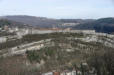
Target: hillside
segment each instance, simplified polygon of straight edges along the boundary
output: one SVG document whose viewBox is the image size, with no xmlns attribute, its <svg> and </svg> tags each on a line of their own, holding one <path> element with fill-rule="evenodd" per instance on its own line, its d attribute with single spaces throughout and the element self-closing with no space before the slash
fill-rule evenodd
<svg viewBox="0 0 114 75">
<path fill-rule="evenodd" d="M 96 21 L 93 25 L 94 25 L 94 29 L 98 32 L 111 33 L 113 33 L 114 31 L 114 18 L 102 18 L 104 19 L 100 19 Z"/>
<path fill-rule="evenodd" d="M 18 74 L 25 75 L 42 75 L 37 73 L 39 73 L 48 72 L 54 70 L 62 70 L 75 67 L 80 68 L 80 64 L 83 60 L 83 62 L 87 61 L 90 67 L 96 67 L 94 68 L 98 71 L 104 72 L 108 72 L 108 70 L 107 66 L 111 66 L 107 64 L 110 63 L 111 63 L 112 67 L 108 68 L 112 71 L 113 74 L 113 69 L 114 63 L 113 59 L 114 47 L 113 48 L 114 43 L 114 39 L 112 36 L 112 38 L 108 36 L 102 36 L 85 34 L 71 33 L 51 33 L 53 34 L 31 35 L 27 35 L 22 38 L 22 39 L 14 41 L 10 41 L 2 44 L 0 44 L 1 49 L 0 50 L 0 57 L 1 55 L 5 55 L 8 57 L 3 58 L 2 56 L 0 59 L 0 74 L 5 75 L 20 75 Z M 36 48 L 40 46 L 43 46 L 43 49 L 42 47 L 39 49 Z M 51 39 L 50 41 L 46 42 L 46 39 Z M 99 68 L 106 68 L 106 70 L 103 70 Z M 27 51 L 23 53 L 23 50 Z M 106 60 L 108 59 L 112 60 L 110 61 Z M 35 49 L 32 48 L 35 46 Z M 109 51 L 111 52 L 109 55 Z M 103 63 L 105 64 L 100 64 Z M 97 56 L 96 54 L 97 52 Z M 112 73 L 111 75 L 113 75 Z"/>
<path fill-rule="evenodd" d="M 9 20 L 5 19 L 0 19 L 0 27 L 4 27 L 6 25 L 10 27 L 23 27 L 28 26 L 29 27 L 31 25 L 27 25 L 26 23 L 26 25 L 22 23 Z"/>
<path fill-rule="evenodd" d="M 96 32 L 112 33 L 114 32 L 114 18 L 102 18 L 97 20 L 93 19 L 53 19 L 42 17 L 29 16 L 23 15 L 25 16 L 21 15 L 17 15 L 19 16 L 5 16 L 1 17 L 4 19 L 8 19 L 8 20 L 16 22 L 16 23 L 29 24 L 29 25 L 41 28 L 50 28 L 54 27 L 63 28 L 67 28 L 69 27 L 73 29 L 88 30 L 96 30 Z"/>
<path fill-rule="evenodd" d="M 99 19 L 95 21 L 82 24 L 79 25 L 74 27 L 74 29 L 83 29 L 81 30 L 86 29 L 96 30 L 96 32 L 100 32 L 109 33 L 113 33 L 114 31 L 114 18 L 101 18 L 103 19 Z"/>
<path fill-rule="evenodd" d="M 60 19 L 61 22 L 66 23 L 78 23 L 82 24 L 85 23 L 92 22 L 96 19 Z"/>
<path fill-rule="evenodd" d="M 42 28 L 48 28 L 56 26 L 59 26 L 57 25 L 61 23 L 61 22 L 55 19 L 51 19 L 43 17 L 27 16 L 25 15 L 21 15 L 17 16 L 5 16 L 1 18 L 3 18 L 14 21 L 19 22 L 26 24 L 28 24 L 33 26 L 42 27 L 40 28 L 44 27 Z"/>
<path fill-rule="evenodd" d="M 62 26 L 62 24 L 67 23 L 77 23 L 81 24 L 93 21 L 92 19 L 52 19 L 44 17 L 28 16 L 26 15 L 18 15 L 16 16 L 2 16 L 2 18 L 14 21 L 19 22 L 26 24 L 33 25 L 31 26 L 36 26 L 42 28 L 51 28 L 49 27 L 53 28 L 51 27 L 58 27 L 63 28 L 70 27 L 68 26 Z"/>
</svg>

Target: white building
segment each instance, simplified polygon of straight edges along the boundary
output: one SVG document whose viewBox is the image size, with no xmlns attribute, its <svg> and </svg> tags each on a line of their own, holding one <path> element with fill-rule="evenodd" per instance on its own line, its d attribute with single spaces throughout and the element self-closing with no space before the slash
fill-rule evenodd
<svg viewBox="0 0 114 75">
<path fill-rule="evenodd" d="M 5 37 L 0 37 L 0 43 L 6 42 L 7 40 L 7 38 Z"/>
<path fill-rule="evenodd" d="M 1 31 L 3 29 L 1 28 L 0 28 Z"/>
<path fill-rule="evenodd" d="M 74 69 L 72 72 L 72 75 L 76 75 L 76 71 Z"/>
<path fill-rule="evenodd" d="M 44 73 L 41 75 L 53 75 L 53 72 L 49 72 L 48 73 Z"/>
</svg>

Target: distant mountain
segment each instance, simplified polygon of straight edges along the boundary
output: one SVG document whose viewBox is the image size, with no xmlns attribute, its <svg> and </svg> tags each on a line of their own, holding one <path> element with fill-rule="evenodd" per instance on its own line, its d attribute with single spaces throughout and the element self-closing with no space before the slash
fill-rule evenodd
<svg viewBox="0 0 114 75">
<path fill-rule="evenodd" d="M 103 18 L 98 20 L 92 25 L 94 25 L 94 29 L 98 32 L 111 33 L 113 33 L 114 31 L 114 18 Z"/>
<path fill-rule="evenodd" d="M 85 29 L 89 30 L 88 29 L 92 30 L 96 30 L 96 32 L 100 32 L 109 33 L 113 33 L 114 31 L 114 18 L 100 18 L 102 19 L 95 20 L 95 21 L 82 24 L 76 25 L 78 26 L 73 27 L 74 29 L 78 29 L 87 30 Z"/>
<path fill-rule="evenodd" d="M 70 27 L 72 26 L 62 26 L 62 24 L 67 23 L 79 23 L 80 24 L 88 22 L 93 21 L 92 19 L 82 20 L 84 19 L 53 19 L 42 17 L 29 16 L 23 15 L 18 15 L 16 16 L 2 16 L 2 18 L 14 21 L 19 22 L 26 24 L 33 25 L 31 26 L 36 26 L 41 28 L 45 28 L 56 27 L 65 28 Z"/>
<path fill-rule="evenodd" d="M 19 22 L 26 24 L 28 24 L 34 26 L 46 28 L 55 27 L 53 26 L 58 26 L 61 22 L 59 20 L 55 19 L 51 19 L 43 17 L 27 16 L 25 15 L 20 15 L 16 16 L 5 16 L 1 18 L 3 18 L 14 21 Z"/>
<path fill-rule="evenodd" d="M 25 24 L 18 22 L 13 21 L 5 19 L 0 19 L 0 27 L 4 27 L 6 25 L 10 27 L 24 27 L 28 26 L 29 28 L 30 25 Z"/>
<path fill-rule="evenodd" d="M 66 23 L 78 23 L 82 24 L 85 23 L 92 22 L 96 19 L 61 19 L 60 18 L 61 22 Z"/>
<path fill-rule="evenodd" d="M 97 20 L 93 19 L 53 19 L 42 17 L 29 16 L 23 15 L 19 15 L 15 16 L 4 16 L 0 17 L 0 18 L 9 20 L 10 21 L 17 23 L 15 24 L 19 23 L 20 26 L 25 25 L 29 25 L 41 28 L 50 28 L 54 27 L 65 28 L 69 28 L 67 27 L 74 29 L 89 30 L 87 29 L 92 30 L 96 30 L 96 32 L 112 33 L 114 32 L 114 18 L 102 18 Z M 23 25 L 20 25 L 21 24 Z"/>
</svg>

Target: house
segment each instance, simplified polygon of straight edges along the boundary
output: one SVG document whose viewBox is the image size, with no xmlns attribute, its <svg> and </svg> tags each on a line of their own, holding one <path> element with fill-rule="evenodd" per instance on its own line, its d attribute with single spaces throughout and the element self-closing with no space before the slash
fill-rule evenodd
<svg viewBox="0 0 114 75">
<path fill-rule="evenodd" d="M 53 72 L 53 75 L 60 75 L 60 72 Z"/>
<path fill-rule="evenodd" d="M 3 28 L 0 28 L 0 32 L 2 29 Z"/>
<path fill-rule="evenodd" d="M 60 75 L 65 75 L 65 72 L 61 72 Z"/>
<path fill-rule="evenodd" d="M 6 31 L 10 30 L 9 29 L 9 28 L 6 24 L 4 27 L 5 32 Z"/>
<path fill-rule="evenodd" d="M 75 69 L 74 71 L 73 69 L 72 74 L 72 75 L 76 75 L 77 74 Z"/>
<path fill-rule="evenodd" d="M 95 68 L 90 68 L 89 73 L 91 75 L 96 75 L 96 71 Z"/>
<path fill-rule="evenodd" d="M 82 75 L 82 72 L 78 70 L 77 73 L 77 75 Z"/>
<path fill-rule="evenodd" d="M 53 75 L 53 72 L 46 72 L 48 73 L 44 73 L 41 75 Z"/>
<path fill-rule="evenodd" d="M 0 37 L 0 43 L 6 42 L 7 40 L 7 38 L 5 37 Z"/>
<path fill-rule="evenodd" d="M 64 71 L 59 75 L 72 75 L 72 71 L 68 70 L 66 70 Z"/>
</svg>

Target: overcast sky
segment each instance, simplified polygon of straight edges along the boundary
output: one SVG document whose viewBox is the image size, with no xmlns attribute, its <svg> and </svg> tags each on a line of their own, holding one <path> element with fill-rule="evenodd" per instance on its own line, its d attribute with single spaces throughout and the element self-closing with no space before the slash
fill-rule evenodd
<svg viewBox="0 0 114 75">
<path fill-rule="evenodd" d="M 28 15 L 44 17 L 55 18 L 89 18 L 87 19 L 91 18 L 95 18 L 108 17 L 114 17 L 114 4 L 113 0 L 0 0 L 0 16 L 9 15 Z"/>
</svg>

